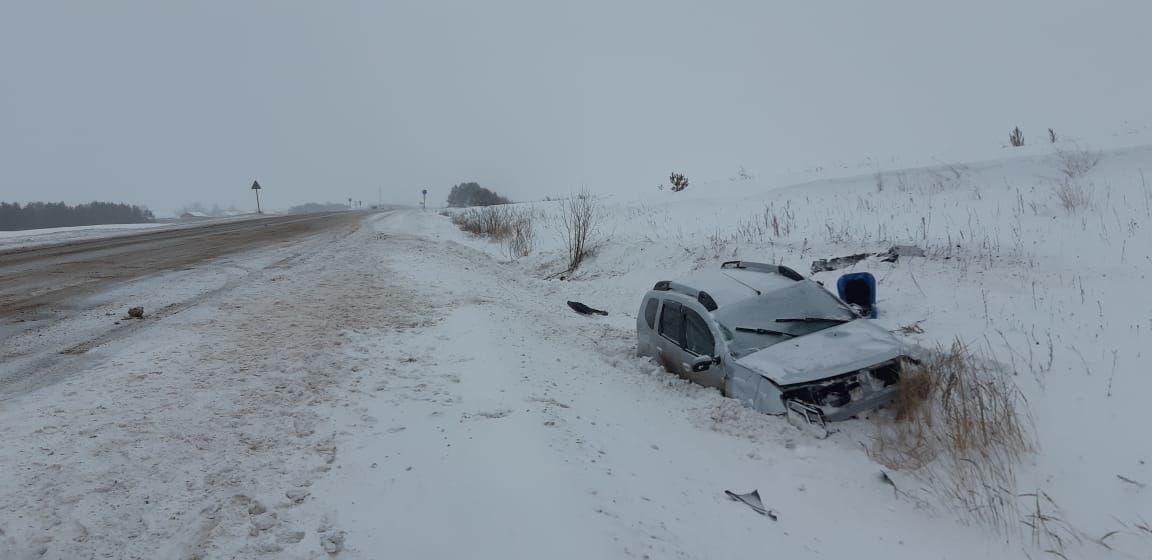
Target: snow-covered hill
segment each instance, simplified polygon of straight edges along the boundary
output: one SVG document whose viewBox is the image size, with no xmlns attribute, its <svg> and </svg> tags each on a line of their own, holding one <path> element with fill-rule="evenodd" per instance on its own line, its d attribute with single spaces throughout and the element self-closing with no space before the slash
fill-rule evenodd
<svg viewBox="0 0 1152 560">
<path fill-rule="evenodd" d="M 1152 293 L 1147 289 L 1152 263 L 1152 148 L 1142 147 L 1097 152 L 1072 144 L 1032 149 L 1029 155 L 992 161 L 880 172 L 787 186 L 736 178 L 678 192 L 654 190 L 640 200 L 604 196 L 597 200 L 601 214 L 592 255 L 571 279 L 556 287 L 555 305 L 572 298 L 610 311 L 611 340 L 626 347 L 640 295 L 655 282 L 735 258 L 786 264 L 806 274 L 815 259 L 883 251 L 896 243 L 921 246 L 928 256 L 887 263 L 872 258 L 846 269 L 813 275 L 831 287 L 844 271 L 869 271 L 878 278 L 879 323 L 892 330 L 918 324 L 925 332 L 903 334 L 909 341 L 928 347 L 948 346 L 957 340 L 1000 365 L 1020 392 L 1035 444 L 1016 473 L 1016 486 L 1002 493 L 1012 504 L 1011 516 L 989 528 L 959 504 L 933 497 L 917 473 L 895 473 L 918 491 L 931 515 L 971 525 L 970 531 L 991 537 L 997 527 L 1008 547 L 1035 554 L 1049 549 L 1073 557 L 1145 557 L 1152 552 L 1152 493 L 1152 437 L 1143 436 L 1145 400 L 1152 390 L 1146 363 L 1152 328 Z M 821 485 L 868 487 L 880 466 L 862 460 L 875 426 L 862 421 L 823 443 L 804 442 L 830 454 L 828 463 L 853 465 L 844 472 L 831 470 Z M 563 232 L 558 218 L 563 202 L 531 204 L 537 216 L 537 252 L 503 267 L 541 278 L 564 268 Z M 790 487 L 792 497 L 828 516 L 824 522 L 839 528 L 852 522 L 827 512 L 842 506 L 861 513 L 891 505 L 891 495 L 874 485 L 875 495 L 816 500 L 807 481 L 807 493 Z M 918 533 L 913 520 L 893 520 L 889 536 Z M 467 244 L 507 261 L 500 246 L 473 238 Z M 711 453 L 699 468 L 724 473 L 725 460 Z M 761 472 L 761 487 L 786 472 L 776 465 Z M 746 436 L 754 438 L 784 421 L 769 420 Z M 777 489 L 770 493 L 777 504 L 787 500 Z M 785 430 L 775 441 L 796 437 Z"/>
</svg>

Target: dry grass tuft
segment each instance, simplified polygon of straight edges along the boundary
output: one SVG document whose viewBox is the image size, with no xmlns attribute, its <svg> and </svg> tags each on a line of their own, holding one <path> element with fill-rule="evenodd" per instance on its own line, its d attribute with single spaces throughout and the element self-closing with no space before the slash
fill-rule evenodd
<svg viewBox="0 0 1152 560">
<path fill-rule="evenodd" d="M 951 504 L 967 518 L 1006 530 L 1015 526 L 1015 467 L 1032 448 L 1018 404 L 1020 399 L 1017 389 L 1005 376 L 988 368 L 960 342 L 956 340 L 950 348 L 938 350 L 931 358 L 919 364 L 906 364 L 901 377 L 901 391 L 892 405 L 893 416 L 880 424 L 869 453 L 879 462 L 892 469 L 908 471 L 921 480 L 929 490 Z"/>
<path fill-rule="evenodd" d="M 1094 169 L 1099 163 L 1103 156 L 1101 152 L 1096 151 L 1074 144 L 1071 149 L 1057 149 L 1057 156 L 1061 172 L 1070 179 L 1077 179 L 1086 175 Z"/>
<path fill-rule="evenodd" d="M 535 232 L 534 221 L 535 211 L 531 208 L 518 208 L 507 206 L 488 206 L 461 210 L 450 214 L 453 223 L 465 231 L 474 235 L 490 238 L 505 245 L 505 251 L 510 258 L 524 257 L 531 254 L 535 246 Z"/>
<path fill-rule="evenodd" d="M 1082 210 L 1092 208 L 1093 198 L 1091 190 L 1069 178 L 1061 178 L 1052 188 L 1053 192 L 1064 210 L 1069 214 L 1074 214 Z"/>
</svg>

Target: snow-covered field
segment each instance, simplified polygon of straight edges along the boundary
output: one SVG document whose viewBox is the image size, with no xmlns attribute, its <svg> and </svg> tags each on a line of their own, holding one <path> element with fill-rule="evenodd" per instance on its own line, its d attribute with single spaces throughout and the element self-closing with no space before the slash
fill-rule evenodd
<svg viewBox="0 0 1152 560">
<path fill-rule="evenodd" d="M 685 191 L 596 198 L 601 214 L 589 259 L 569 280 L 549 279 L 565 267 L 556 202 L 534 204 L 536 243 L 532 255 L 509 261 L 502 246 L 461 233 L 445 216 L 413 210 L 374 215 L 350 236 L 321 235 L 294 246 L 235 257 L 198 271 L 140 281 L 121 290 L 161 305 L 174 296 L 195 304 L 62 364 L 61 382 L 0 402 L 0 558 L 751 558 L 1152 558 L 1152 444 L 1143 403 L 1152 388 L 1143 355 L 1152 339 L 1152 294 L 1143 289 L 1152 266 L 1152 188 L 1141 171 L 1152 168 L 1152 147 L 1107 151 L 1097 165 L 1071 180 L 1065 195 L 1086 195 L 1082 207 L 1065 210 L 1055 192 L 1065 159 L 1048 152 L 1007 160 L 889 172 L 789 186 L 751 179 L 695 184 Z M 891 329 L 918 323 L 924 332 L 906 339 L 930 347 L 959 339 L 1001 364 L 1024 397 L 1035 448 L 1017 469 L 1008 522 L 993 527 L 934 493 L 922 477 L 881 467 L 866 451 L 877 428 L 871 419 L 841 423 L 828 439 L 813 439 L 779 418 L 756 414 L 709 390 L 682 382 L 634 354 L 634 320 L 641 296 L 654 282 L 733 259 L 780 262 L 805 273 L 814 259 L 885 250 L 892 244 L 919 244 L 928 255 L 886 264 L 870 258 L 851 269 L 874 272 L 879 282 L 880 324 Z M 754 489 L 779 518 L 775 523 L 724 496 Z M 576 315 L 564 303 L 572 299 L 609 311 L 606 317 Z M 817 273 L 830 287 L 842 271 Z M 880 478 L 884 469 L 900 491 Z M 110 312 L 124 299 L 108 298 Z"/>
<path fill-rule="evenodd" d="M 90 226 L 81 226 L 9 231 L 0 231 L 0 249 L 5 249 L 32 246 L 43 244 L 68 242 L 86 239 L 110 237 L 118 234 L 133 233 L 143 230 L 170 225 L 162 222 L 138 224 L 121 224 Z"/>
</svg>

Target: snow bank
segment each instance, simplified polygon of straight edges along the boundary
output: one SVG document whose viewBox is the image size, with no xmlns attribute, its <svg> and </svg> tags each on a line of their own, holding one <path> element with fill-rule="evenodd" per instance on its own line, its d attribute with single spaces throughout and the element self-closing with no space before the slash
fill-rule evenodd
<svg viewBox="0 0 1152 560">
<path fill-rule="evenodd" d="M 1152 329 L 1152 293 L 1144 289 L 1152 264 L 1152 185 L 1144 169 L 1152 170 L 1152 147 L 1127 148 L 1100 153 L 1097 165 L 1069 173 L 1069 161 L 1085 151 L 1067 144 L 1062 155 L 1053 149 L 1013 159 L 892 171 L 785 186 L 754 181 L 720 183 L 676 193 L 655 191 L 640 201 L 600 197 L 601 218 L 589 260 L 567 282 L 557 283 L 555 300 L 576 299 L 619 315 L 615 336 L 626 337 L 642 293 L 658 280 L 671 279 L 736 258 L 784 264 L 805 273 L 814 259 L 883 251 L 895 243 L 923 246 L 928 256 L 885 263 L 870 258 L 849 269 L 814 274 L 830 286 L 844 272 L 869 271 L 879 279 L 879 323 L 893 330 L 916 323 L 926 332 L 904 336 L 924 346 L 947 346 L 957 339 L 1003 365 L 1025 398 L 1039 448 L 1019 471 L 1016 493 L 1041 496 L 1017 496 L 1015 517 L 999 528 L 1019 550 L 1054 550 L 1089 557 L 1138 557 L 1152 548 L 1147 519 L 1152 518 L 1152 500 L 1145 487 L 1152 478 L 1152 439 L 1125 435 L 1115 427 L 1143 425 L 1143 400 L 1152 388 L 1144 363 Z M 557 224 L 562 202 L 530 204 L 537 217 L 537 253 L 505 266 L 539 278 L 563 270 L 563 233 Z M 477 238 L 461 241 L 503 262 L 508 259 L 499 246 Z M 1060 195 L 1069 188 L 1079 196 L 1080 206 L 1066 206 Z M 972 521 L 962 510 L 947 514 L 960 523 Z M 922 498 L 940 510 L 950 508 L 923 493 Z M 1039 516 L 1048 520 L 1046 527 L 1030 528 Z M 847 444 L 841 454 L 864 453 Z"/>
</svg>

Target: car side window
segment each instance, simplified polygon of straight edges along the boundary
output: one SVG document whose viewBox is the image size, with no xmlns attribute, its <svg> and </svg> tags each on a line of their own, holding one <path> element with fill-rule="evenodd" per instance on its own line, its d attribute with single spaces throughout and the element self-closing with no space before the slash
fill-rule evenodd
<svg viewBox="0 0 1152 560">
<path fill-rule="evenodd" d="M 660 334 L 682 347 L 684 338 L 684 325 L 682 308 L 681 304 L 665 300 L 660 319 Z"/>
<path fill-rule="evenodd" d="M 706 321 L 697 313 L 689 309 L 684 309 L 685 333 L 685 344 L 684 348 L 695 355 L 704 356 L 711 356 L 715 351 L 715 341 Z"/>
<path fill-rule="evenodd" d="M 651 298 L 647 301 L 644 313 L 646 322 L 649 328 L 655 328 L 655 320 L 656 320 L 659 303 L 658 298 Z"/>
</svg>

